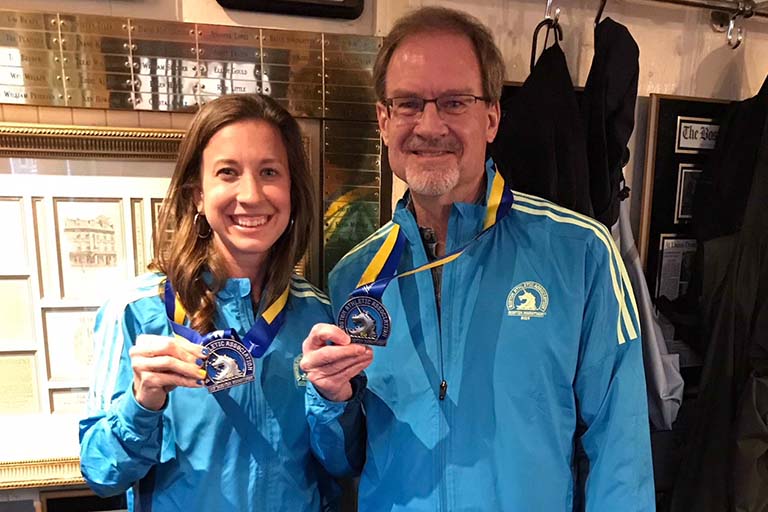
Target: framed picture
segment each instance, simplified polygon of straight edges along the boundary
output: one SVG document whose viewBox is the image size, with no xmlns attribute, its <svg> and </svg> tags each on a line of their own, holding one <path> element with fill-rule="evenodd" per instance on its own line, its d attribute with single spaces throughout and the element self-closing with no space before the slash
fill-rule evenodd
<svg viewBox="0 0 768 512">
<path fill-rule="evenodd" d="M 702 169 L 698 168 L 693 164 L 679 163 L 675 211 L 675 224 L 690 222 L 693 216 L 693 204 L 695 193 L 697 183 L 702 173 Z"/>
<path fill-rule="evenodd" d="M 330 18 L 355 19 L 361 15 L 364 7 L 364 0 L 216 0 L 220 5 L 226 8 L 257 12 L 264 12 L 302 16 Z"/>
<path fill-rule="evenodd" d="M 47 490 L 41 489 L 39 493 L 39 501 L 40 505 L 35 512 L 59 512 L 65 510 L 96 510 L 108 512 L 121 512 L 127 510 L 126 498 L 124 494 L 105 498 L 97 497 L 92 490 L 83 487 L 83 481 L 80 474 L 78 457 L 75 463 L 77 479 L 71 483 L 77 485 L 75 489 L 57 490 Z M 61 473 L 68 476 L 69 464 L 67 459 L 57 461 L 61 467 Z M 39 487 L 58 487 L 49 485 Z"/>
<path fill-rule="evenodd" d="M 686 293 L 692 275 L 693 265 L 697 244 L 695 238 L 688 238 L 673 234 L 661 234 L 660 238 L 659 253 L 660 269 L 657 275 L 654 297 L 666 296 L 669 300 L 673 300 Z"/>
<path fill-rule="evenodd" d="M 681 251 L 684 244 L 678 240 L 694 239 L 691 222 L 695 222 L 693 207 L 696 185 L 703 172 L 708 157 L 716 145 L 720 122 L 728 103 L 716 100 L 652 94 L 650 104 L 645 169 L 641 202 L 642 206 L 638 249 L 644 266 L 649 291 L 665 294 L 671 300 L 670 294 L 676 297 L 680 294 L 680 287 L 673 291 L 675 280 L 669 277 L 668 273 L 674 264 L 669 251 Z M 685 288 L 687 281 L 683 280 L 681 286 Z"/>
<path fill-rule="evenodd" d="M 0 240 L 11 240 L 15 242 L 5 246 L 0 253 L 0 271 L 5 275 L 12 275 L 27 274 L 29 267 L 27 255 L 27 239 L 24 229 L 25 224 L 23 214 L 22 201 L 21 197 L 0 197 L 0 231 Z"/>
<path fill-rule="evenodd" d="M 152 246 L 154 249 L 154 244 L 157 243 L 160 217 L 163 205 L 164 199 L 160 198 L 153 198 L 150 200 L 152 221 Z M 167 239 L 170 240 L 173 230 L 168 229 L 166 232 Z M 167 250 L 165 247 L 163 251 Z"/>
<path fill-rule="evenodd" d="M 35 362 L 35 357 L 33 353 L 13 353 L 11 354 L 0 354 L 0 376 L 0 410 L 5 414 L 14 414 L 37 413 L 40 409 L 38 396 L 37 373 Z"/>
<path fill-rule="evenodd" d="M 2 328 L 0 332 L 0 351 L 22 349 L 34 346 L 36 342 L 35 329 L 34 325 L 32 288 L 29 278 L 22 276 L 0 277 L 0 324 Z"/>
<path fill-rule="evenodd" d="M 147 245 L 148 241 L 146 237 L 145 228 L 144 201 L 141 199 L 133 198 L 131 201 L 131 219 L 133 228 L 132 237 L 134 256 L 134 272 L 136 276 L 146 272 L 148 261 L 147 262 L 148 249 Z"/>
<path fill-rule="evenodd" d="M 125 234 L 122 205 L 122 201 L 118 199 L 70 199 L 54 198 L 54 217 L 61 296 L 65 299 L 80 298 L 101 299 L 129 276 L 126 266 L 125 243 Z"/>
<path fill-rule="evenodd" d="M 82 414 L 85 410 L 88 391 L 88 388 L 65 388 L 55 389 L 49 389 L 49 394 L 52 413 L 67 414 Z"/>
<path fill-rule="evenodd" d="M 60 296 L 57 272 L 57 265 L 54 261 L 54 252 L 49 243 L 47 234 L 55 232 L 48 221 L 47 209 L 48 203 L 41 197 L 32 197 L 32 210 L 34 231 L 35 245 L 39 290 L 39 297 L 44 298 L 55 296 Z"/>
<path fill-rule="evenodd" d="M 704 150 L 709 150 L 714 149 L 719 131 L 719 125 L 714 118 L 700 117 L 678 116 L 677 121 L 675 144 L 675 153 L 686 154 L 697 154 Z"/>
<path fill-rule="evenodd" d="M 93 363 L 93 327 L 97 308 L 57 308 L 57 309 L 43 309 L 43 324 L 49 380 L 53 382 L 76 382 L 87 386 Z"/>
</svg>

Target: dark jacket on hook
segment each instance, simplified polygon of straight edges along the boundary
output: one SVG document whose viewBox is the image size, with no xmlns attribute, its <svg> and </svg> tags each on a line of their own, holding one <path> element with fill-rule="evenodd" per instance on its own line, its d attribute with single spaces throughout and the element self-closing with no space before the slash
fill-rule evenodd
<svg viewBox="0 0 768 512">
<path fill-rule="evenodd" d="M 698 399 L 699 416 L 692 424 L 674 492 L 672 507 L 673 512 L 763 512 L 768 510 L 768 216 L 765 211 L 768 204 L 768 77 L 757 96 L 751 99 L 733 104 L 722 122 L 716 148 L 697 186 L 694 208 L 694 219 L 700 251 L 698 275 L 702 277 L 700 303 L 706 352 Z"/>
<path fill-rule="evenodd" d="M 622 169 L 629 159 L 627 144 L 633 130 L 639 71 L 639 51 L 638 46 L 626 27 L 606 17 L 596 26 L 594 34 L 594 57 L 581 100 L 581 110 L 586 139 L 589 170 L 589 181 L 590 195 L 595 218 L 610 228 L 619 218 L 620 189 L 623 175 Z"/>
<path fill-rule="evenodd" d="M 578 104 L 563 52 L 557 43 L 543 51 L 531 74 L 522 86 L 502 104 L 503 115 L 497 136 L 490 151 L 504 178 L 514 189 L 539 196 L 581 213 L 592 215 L 585 139 Z"/>
</svg>

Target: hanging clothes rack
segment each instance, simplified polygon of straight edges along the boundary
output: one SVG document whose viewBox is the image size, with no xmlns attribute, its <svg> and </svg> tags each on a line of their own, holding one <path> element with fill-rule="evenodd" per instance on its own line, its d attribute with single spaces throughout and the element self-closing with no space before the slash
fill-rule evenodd
<svg viewBox="0 0 768 512">
<path fill-rule="evenodd" d="M 746 10 L 751 10 L 754 16 L 768 18 L 768 0 L 755 1 L 753 0 L 738 1 L 720 0 L 651 0 L 651 1 L 663 3 L 724 11 L 732 14 L 739 11 L 739 4 L 743 4 Z"/>
<path fill-rule="evenodd" d="M 768 18 L 768 0 L 651 0 L 656 2 L 694 7 L 708 9 L 712 9 L 710 17 L 713 30 L 717 32 L 724 32 L 726 36 L 726 43 L 733 49 L 738 48 L 746 37 L 746 30 L 743 26 L 743 21 L 754 16 Z"/>
</svg>

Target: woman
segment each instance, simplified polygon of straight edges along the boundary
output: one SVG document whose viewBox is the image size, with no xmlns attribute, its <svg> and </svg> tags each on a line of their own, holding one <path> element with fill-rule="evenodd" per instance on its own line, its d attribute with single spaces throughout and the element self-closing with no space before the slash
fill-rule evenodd
<svg viewBox="0 0 768 512">
<path fill-rule="evenodd" d="M 308 246 L 314 209 L 310 177 L 297 122 L 271 98 L 254 95 L 225 96 L 205 105 L 194 118 L 182 145 L 157 231 L 152 273 L 139 277 L 131 289 L 113 298 L 99 311 L 96 322 L 96 374 L 89 398 L 89 417 L 80 422 L 81 468 L 87 483 L 100 495 L 113 495 L 127 491 L 129 510 L 171 511 L 256 510 L 320 511 L 319 483 L 324 475 L 311 456 L 304 410 L 304 381 L 298 367 L 302 339 L 315 323 L 330 321 L 328 298 L 291 271 Z"/>
</svg>

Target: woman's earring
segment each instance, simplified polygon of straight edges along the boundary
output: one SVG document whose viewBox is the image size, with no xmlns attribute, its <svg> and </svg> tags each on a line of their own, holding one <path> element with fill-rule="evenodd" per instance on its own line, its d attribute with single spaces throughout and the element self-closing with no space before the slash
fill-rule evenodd
<svg viewBox="0 0 768 512">
<path fill-rule="evenodd" d="M 212 233 L 212 229 L 208 222 L 205 216 L 197 212 L 194 217 L 193 221 L 198 238 L 202 239 L 206 239 L 210 237 Z"/>
</svg>

